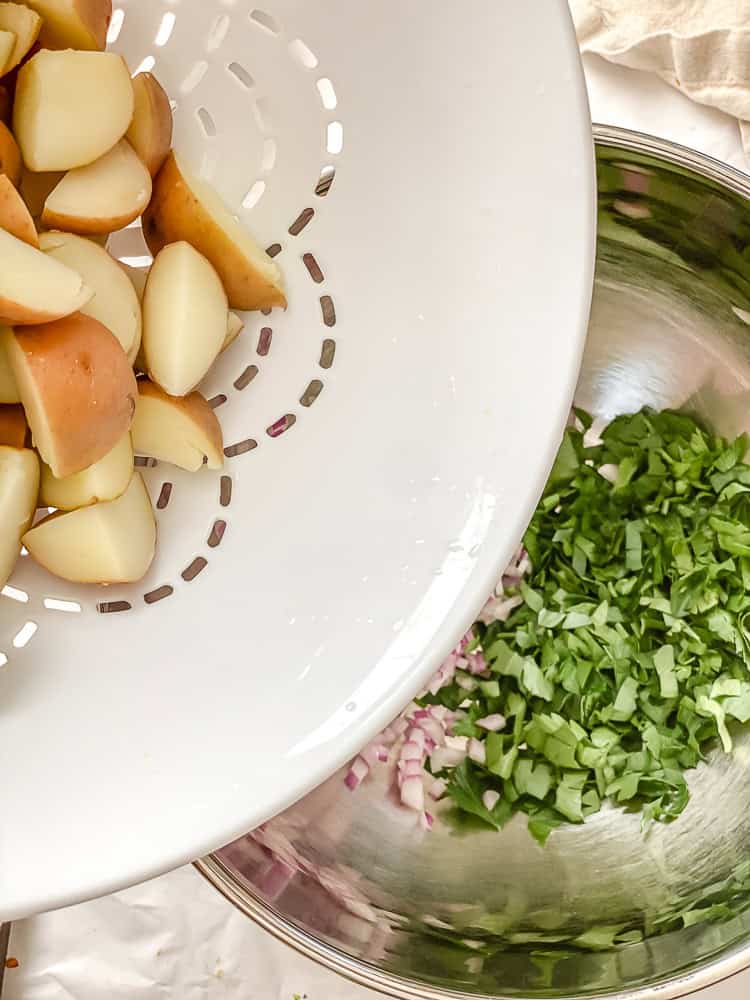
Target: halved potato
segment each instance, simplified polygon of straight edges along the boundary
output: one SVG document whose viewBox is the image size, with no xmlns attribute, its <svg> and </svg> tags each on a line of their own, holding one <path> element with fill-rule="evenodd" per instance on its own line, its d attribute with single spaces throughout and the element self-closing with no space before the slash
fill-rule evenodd
<svg viewBox="0 0 750 1000">
<path fill-rule="evenodd" d="M 171 149 L 173 128 L 173 116 L 169 98 L 154 75 L 146 71 L 136 75 L 133 80 L 134 98 L 135 102 L 133 119 L 126 135 L 127 139 L 153 177 L 158 173 Z"/>
<path fill-rule="evenodd" d="M 8 70 L 12 68 L 9 64 L 16 44 L 16 37 L 13 32 L 0 29 L 0 74 L 4 74 L 6 71 L 5 67 L 8 66 Z"/>
<path fill-rule="evenodd" d="M 210 469 L 221 469 L 223 465 L 223 438 L 219 421 L 203 396 L 196 391 L 183 398 L 170 396 L 147 379 L 138 382 L 139 395 L 132 430 L 133 447 L 136 454 L 166 462 L 189 471 L 197 471 L 206 463 Z"/>
<path fill-rule="evenodd" d="M 40 38 L 42 45 L 48 49 L 103 50 L 106 46 L 107 33 L 112 15 L 112 0 L 24 0 L 25 3 L 42 17 L 44 22 Z"/>
<path fill-rule="evenodd" d="M 120 55 L 105 52 L 53 51 L 42 49 L 23 65 L 18 75 L 13 118 L 15 133 L 26 167 L 36 172 L 69 170 L 89 164 L 103 156 L 122 138 L 130 125 L 134 103 L 133 90 L 127 65 Z"/>
<path fill-rule="evenodd" d="M 156 255 L 165 245 L 179 241 L 187 241 L 209 260 L 222 279 L 231 308 L 245 310 L 259 309 L 286 305 L 280 269 L 235 218 L 212 186 L 192 174 L 172 151 L 155 179 L 152 201 L 144 213 L 143 224 L 144 237 L 152 253 Z"/>
<path fill-rule="evenodd" d="M 145 576 L 154 558 L 156 541 L 156 523 L 149 496 L 140 475 L 136 472 L 124 494 L 115 500 L 96 504 L 66 513 L 56 513 L 40 522 L 23 536 L 23 543 L 36 561 L 58 577 L 75 582 L 109 584 L 136 582 Z"/>
<path fill-rule="evenodd" d="M 35 453 L 30 450 L 0 446 L 0 588 L 4 587 L 12 573 L 21 550 L 21 539 L 31 523 L 36 509 L 39 483 L 39 462 Z"/>
<path fill-rule="evenodd" d="M 222 347 L 222 351 L 226 350 L 237 338 L 244 328 L 244 320 L 235 313 L 230 311 L 228 315 L 227 333 L 224 343 Z"/>
<path fill-rule="evenodd" d="M 135 292 L 140 302 L 142 303 L 144 292 L 150 269 L 151 268 L 136 268 L 122 262 L 119 263 L 121 267 L 133 286 Z"/>
<path fill-rule="evenodd" d="M 220 353 L 224 352 L 237 338 L 244 328 L 244 322 L 237 314 L 230 311 L 228 314 L 227 331 Z M 142 303 L 143 294 L 148 276 L 148 269 L 136 269 L 122 264 L 135 289 Z M 137 371 L 147 373 L 146 361 L 142 343 L 134 361 L 134 367 Z"/>
<path fill-rule="evenodd" d="M 56 478 L 63 478 L 86 469 L 107 455 L 130 428 L 137 398 L 135 377 L 122 347 L 112 333 L 91 317 L 78 314 L 41 326 L 17 328 L 2 335 L 37 450 Z"/>
<path fill-rule="evenodd" d="M 220 352 L 227 333 L 227 299 L 219 277 L 209 262 L 188 243 L 180 242 L 165 247 L 157 256 L 150 271 L 143 298 L 143 353 L 147 370 L 152 379 L 172 396 L 182 396 L 192 391 L 206 374 Z"/>
<path fill-rule="evenodd" d="M 25 447 L 29 430 L 23 407 L 19 404 L 12 405 L 0 405 L 0 446 L 7 446 L 21 449 Z"/>
<path fill-rule="evenodd" d="M 47 172 L 37 173 L 24 169 L 20 180 L 19 189 L 32 217 L 35 221 L 40 223 L 45 201 L 51 192 L 65 175 L 61 172 Z"/>
<path fill-rule="evenodd" d="M 22 165 L 21 153 L 18 145 L 13 135 L 4 123 L 0 121 L 0 174 L 6 174 L 14 185 L 18 186 L 21 177 Z"/>
<path fill-rule="evenodd" d="M 18 65 L 31 49 L 37 40 L 42 26 L 42 20 L 37 13 L 24 4 L 3 2 L 0 5 L 0 30 L 13 34 L 13 45 L 8 57 L 8 61 L 4 64 L 2 72 L 7 73 Z"/>
<path fill-rule="evenodd" d="M 20 193 L 5 174 L 0 174 L 0 228 L 11 234 L 30 246 L 38 248 L 39 243 L 38 235 L 31 215 Z"/>
<path fill-rule="evenodd" d="M 93 465 L 79 473 L 63 478 L 56 478 L 48 466 L 42 463 L 39 506 L 53 507 L 65 511 L 70 511 L 96 503 L 114 500 L 125 492 L 133 475 L 134 457 L 130 434 L 126 433 L 109 453 Z"/>
<path fill-rule="evenodd" d="M 14 236 L 0 229 L 0 310 L 1 322 L 18 325 L 46 323 L 71 314 L 82 307 L 92 297 L 92 292 L 77 273 Z"/>
<path fill-rule="evenodd" d="M 0 328 L 0 404 L 15 404 L 20 403 L 20 396 L 7 354 L 2 330 Z"/>
<path fill-rule="evenodd" d="M 150 175 L 140 159 L 126 140 L 122 140 L 96 162 L 67 172 L 45 201 L 41 222 L 46 226 L 80 234 L 107 234 L 126 226 L 140 215 L 150 199 L 152 186 Z"/>
<path fill-rule="evenodd" d="M 141 307 L 132 284 L 117 261 L 102 247 L 92 241 L 76 235 L 54 231 L 41 234 L 40 247 L 45 253 L 78 272 L 94 295 L 80 311 L 104 324 L 117 338 L 132 365 L 139 350 L 141 339 Z"/>
</svg>

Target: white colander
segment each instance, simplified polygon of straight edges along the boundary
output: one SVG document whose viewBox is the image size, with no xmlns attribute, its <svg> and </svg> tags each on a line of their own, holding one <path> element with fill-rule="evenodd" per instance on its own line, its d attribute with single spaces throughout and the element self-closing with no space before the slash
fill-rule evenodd
<svg viewBox="0 0 750 1000">
<path fill-rule="evenodd" d="M 0 812 L 0 920 L 67 903 L 143 878 L 217 847 L 283 808 L 336 768 L 410 699 L 479 608 L 521 532 L 548 470 L 569 404 L 582 348 L 591 283 L 594 189 L 590 132 L 574 40 L 563 0 L 474 0 L 468 5 L 387 0 L 263 0 L 117 0 L 109 38 L 135 71 L 152 68 L 174 101 L 176 149 L 217 188 L 280 263 L 287 281 L 289 309 L 246 316 L 247 327 L 202 387 L 223 423 L 228 458 L 223 472 L 191 475 L 162 464 L 143 470 L 158 513 L 160 550 L 148 578 L 139 586 L 92 589 L 55 580 L 24 557 L 0 601 L 0 752 L 3 806 Z M 111 251 L 136 268 L 150 262 L 137 226 L 113 236 Z"/>
</svg>

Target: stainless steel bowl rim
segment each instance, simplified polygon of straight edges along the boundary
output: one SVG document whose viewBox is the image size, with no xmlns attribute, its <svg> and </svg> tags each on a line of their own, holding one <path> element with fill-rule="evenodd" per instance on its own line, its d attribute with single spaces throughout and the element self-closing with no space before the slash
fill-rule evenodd
<svg viewBox="0 0 750 1000">
<path fill-rule="evenodd" d="M 309 933 L 285 918 L 247 888 L 240 888 L 232 878 L 219 858 L 213 855 L 195 862 L 196 869 L 234 905 L 264 930 L 299 953 L 356 984 L 404 1000 L 483 1000 L 479 994 L 452 990 L 406 979 L 346 954 Z M 721 184 L 735 193 L 750 200 L 750 176 L 707 155 L 669 141 L 635 131 L 596 123 L 592 129 L 597 146 L 612 146 L 639 153 L 650 154 Z M 586 1000 L 676 1000 L 725 981 L 750 967 L 750 940 L 713 958 L 707 959 L 695 969 L 657 984 L 594 995 L 589 993 Z M 515 1000 L 510 997 L 485 995 L 485 1000 Z"/>
</svg>

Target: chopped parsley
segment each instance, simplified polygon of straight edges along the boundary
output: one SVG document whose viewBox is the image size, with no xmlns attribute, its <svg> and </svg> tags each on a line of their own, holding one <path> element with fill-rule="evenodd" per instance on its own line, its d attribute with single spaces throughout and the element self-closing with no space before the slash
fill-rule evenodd
<svg viewBox="0 0 750 1000">
<path fill-rule="evenodd" d="M 750 466 L 744 463 L 749 441 L 743 436 L 729 444 L 683 413 L 645 411 L 613 420 L 591 447 L 584 441 L 592 419 L 579 410 L 576 427 L 568 429 L 551 477 L 524 539 L 533 569 L 514 591 L 523 601 L 504 622 L 475 625 L 476 648 L 486 660 L 487 674 L 469 689 L 455 682 L 421 701 L 460 710 L 454 731 L 484 744 L 484 764 L 474 754 L 446 774 L 449 795 L 457 807 L 500 829 L 517 811 L 528 815 L 529 831 L 541 844 L 560 823 L 581 823 L 606 801 L 642 811 L 644 823 L 675 820 L 690 798 L 685 776 L 717 741 L 727 753 L 732 749 L 732 724 L 750 721 Z M 476 722 L 499 713 L 507 722 L 502 730 L 489 733 Z"/>
</svg>

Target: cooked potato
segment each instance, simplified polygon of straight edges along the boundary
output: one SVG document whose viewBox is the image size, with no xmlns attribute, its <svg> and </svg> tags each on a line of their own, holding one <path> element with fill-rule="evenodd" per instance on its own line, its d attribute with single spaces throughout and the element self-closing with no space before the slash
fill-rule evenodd
<svg viewBox="0 0 750 1000">
<path fill-rule="evenodd" d="M 107 234 L 126 226 L 140 215 L 150 199 L 152 186 L 150 174 L 127 141 L 122 140 L 102 157 L 89 165 L 69 171 L 48 196 L 42 214 L 42 222 L 45 226 L 79 234 Z"/>
<path fill-rule="evenodd" d="M 7 73 L 16 67 L 29 52 L 37 40 L 42 26 L 42 20 L 37 13 L 24 4 L 3 2 L 0 5 L 0 30 L 13 34 L 13 43 L 7 61 L 3 66 L 2 72 Z"/>
<path fill-rule="evenodd" d="M 133 80 L 135 105 L 133 119 L 126 135 L 127 139 L 153 177 L 158 173 L 171 149 L 173 126 L 173 117 L 169 98 L 157 80 L 150 72 L 138 73 Z"/>
<path fill-rule="evenodd" d="M 15 134 L 27 168 L 35 172 L 69 170 L 87 165 L 103 156 L 123 137 L 131 122 L 134 104 L 133 90 L 127 65 L 120 56 L 108 52 L 52 51 L 43 49 L 23 65 L 18 75 L 13 118 Z"/>
<path fill-rule="evenodd" d="M 76 235 L 60 232 L 48 232 L 40 236 L 40 247 L 47 254 L 79 273 L 86 284 L 93 292 L 93 296 L 80 311 L 102 323 L 116 336 L 132 365 L 139 350 L 141 339 L 141 307 L 132 284 L 118 262 L 103 248 L 92 241 Z"/>
<path fill-rule="evenodd" d="M 45 519 L 23 535 L 23 543 L 36 561 L 58 577 L 75 582 L 110 584 L 136 582 L 145 576 L 155 556 L 156 525 L 152 506 L 142 478 L 135 472 L 124 495 L 112 501 L 99 503 L 66 513 L 56 513 Z"/>
<path fill-rule="evenodd" d="M 219 421 L 203 396 L 196 391 L 183 398 L 170 396 L 157 386 L 145 379 L 138 382 L 139 396 L 132 431 L 133 446 L 136 454 L 166 462 L 189 471 L 198 471 L 205 463 L 211 469 L 223 468 L 223 438 Z"/>
<path fill-rule="evenodd" d="M 222 347 L 222 351 L 226 350 L 237 338 L 244 328 L 244 322 L 241 317 L 235 313 L 230 311 L 228 315 L 227 333 Z"/>
<path fill-rule="evenodd" d="M 79 312 L 64 319 L 38 326 L 16 328 L 3 334 L 6 350 L 32 432 L 34 444 L 43 459 L 57 478 L 64 478 L 88 468 L 108 454 L 130 428 L 137 398 L 137 387 L 128 359 L 114 335 L 99 322 Z"/>
<path fill-rule="evenodd" d="M 39 483 L 39 462 L 35 453 L 30 450 L 0 446 L 0 588 L 4 587 L 12 573 L 21 550 L 21 539 L 30 526 L 36 509 Z"/>
<path fill-rule="evenodd" d="M 16 187 L 20 183 L 22 167 L 21 153 L 14 137 L 6 125 L 0 121 L 0 174 L 5 174 Z"/>
<path fill-rule="evenodd" d="M 35 324 L 49 322 L 71 314 L 82 307 L 93 295 L 77 273 L 14 236 L 0 229 L 0 315 L 7 324 Z"/>
<path fill-rule="evenodd" d="M 42 463 L 39 505 L 69 511 L 100 502 L 106 502 L 116 499 L 125 492 L 133 475 L 134 457 L 130 434 L 126 433 L 109 453 L 93 465 L 79 473 L 63 478 L 56 478 L 49 467 Z"/>
<path fill-rule="evenodd" d="M 0 75 L 6 72 L 5 67 L 10 63 L 14 48 L 16 44 L 16 38 L 13 32 L 0 29 Z"/>
<path fill-rule="evenodd" d="M 48 49 L 103 50 L 106 46 L 107 33 L 112 15 L 112 0 L 24 0 L 27 6 L 36 11 L 44 19 L 40 38 L 41 44 Z"/>
<path fill-rule="evenodd" d="M 235 218 L 217 193 L 210 185 L 191 174 L 172 151 L 155 179 L 152 201 L 144 213 L 143 231 L 150 250 L 155 256 L 165 245 L 180 241 L 188 242 L 211 262 L 223 282 L 231 308 L 243 310 L 260 309 L 286 305 L 279 268 Z"/>
<path fill-rule="evenodd" d="M 2 329 L 0 332 L 0 404 L 15 404 L 20 403 L 20 396 L 5 348 Z"/>
<path fill-rule="evenodd" d="M 39 241 L 37 231 L 30 213 L 19 191 L 11 182 L 7 175 L 0 174 L 0 228 L 33 247 L 39 248 Z"/>
<path fill-rule="evenodd" d="M 165 247 L 156 257 L 146 285 L 143 302 L 143 354 L 147 370 L 152 379 L 172 396 L 184 396 L 193 390 L 206 374 L 220 352 L 227 333 L 227 299 L 219 277 L 208 261 L 188 243 L 180 242 Z"/>
<path fill-rule="evenodd" d="M 19 403 L 12 405 L 0 405 L 0 446 L 7 446 L 21 449 L 25 447 L 30 433 L 23 408 Z"/>
</svg>

